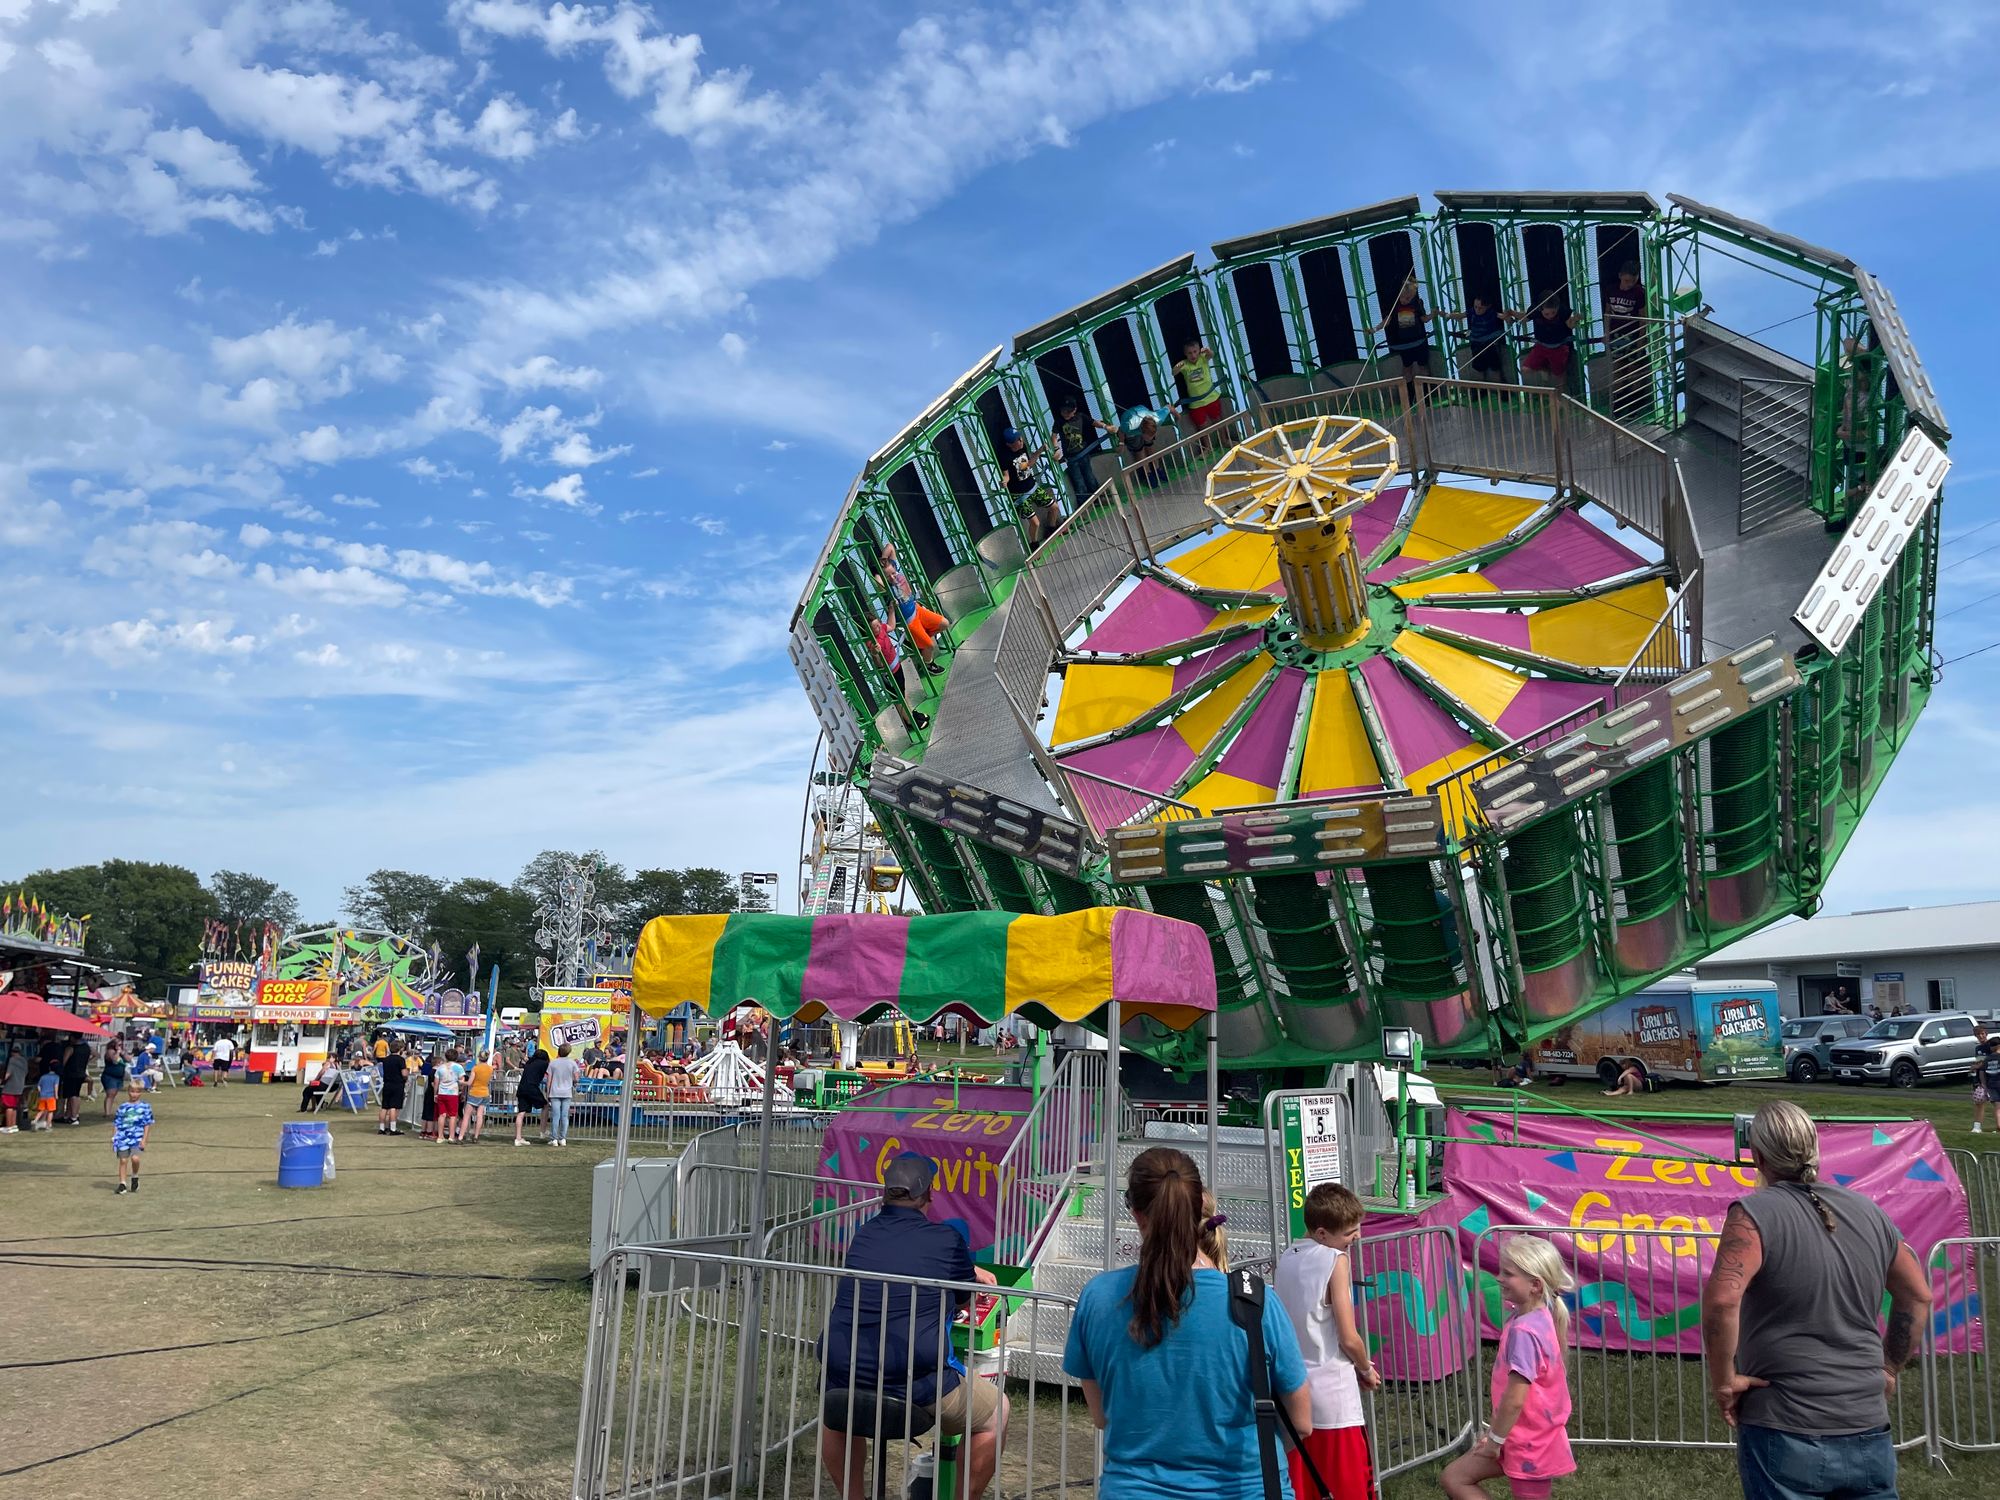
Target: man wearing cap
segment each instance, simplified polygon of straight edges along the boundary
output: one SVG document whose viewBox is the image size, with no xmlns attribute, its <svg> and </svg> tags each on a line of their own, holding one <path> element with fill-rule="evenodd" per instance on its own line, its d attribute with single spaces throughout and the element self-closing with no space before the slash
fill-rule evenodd
<svg viewBox="0 0 2000 1500">
<path fill-rule="evenodd" d="M 965 1439 L 964 1473 L 968 1500 L 981 1495 L 994 1478 L 1009 1405 L 995 1383 L 970 1376 L 952 1352 L 950 1322 L 971 1298 L 968 1291 L 846 1279 L 839 1285 L 822 1347 L 828 1391 L 846 1390 L 853 1410 L 869 1410 L 875 1395 L 933 1409 L 937 1435 Z M 995 1285 L 993 1274 L 975 1265 L 961 1231 L 928 1218 L 936 1162 L 908 1151 L 884 1167 L 882 1212 L 857 1229 L 846 1258 L 847 1269 L 963 1286 L 974 1281 Z M 869 1491 L 866 1440 L 822 1428 L 821 1457 L 843 1500 L 861 1500 Z"/>
</svg>

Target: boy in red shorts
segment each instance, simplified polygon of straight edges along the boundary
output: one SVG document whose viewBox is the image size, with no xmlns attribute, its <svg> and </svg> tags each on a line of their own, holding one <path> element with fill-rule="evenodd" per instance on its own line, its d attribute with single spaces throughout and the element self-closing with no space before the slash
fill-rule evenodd
<svg viewBox="0 0 2000 1500">
<path fill-rule="evenodd" d="M 1188 340 L 1184 346 L 1183 358 L 1173 366 L 1173 373 L 1182 383 L 1186 392 L 1185 411 L 1194 429 L 1200 430 L 1222 418 L 1222 397 L 1216 373 L 1215 356 L 1198 338 Z"/>
<path fill-rule="evenodd" d="M 1574 330 L 1580 320 L 1575 312 L 1562 313 L 1560 296 L 1550 295 L 1537 306 L 1531 317 L 1533 345 L 1520 364 L 1522 372 L 1539 371 L 1546 375 L 1548 384 L 1559 390 L 1566 387 L 1574 346 Z"/>
</svg>

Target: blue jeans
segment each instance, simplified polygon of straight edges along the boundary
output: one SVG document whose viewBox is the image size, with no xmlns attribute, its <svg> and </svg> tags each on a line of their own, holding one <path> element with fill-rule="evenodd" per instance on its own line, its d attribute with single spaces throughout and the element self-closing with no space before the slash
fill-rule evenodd
<svg viewBox="0 0 2000 1500">
<path fill-rule="evenodd" d="M 1897 1460 L 1887 1427 L 1845 1436 L 1807 1436 L 1744 1424 L 1739 1427 L 1737 1447 L 1738 1466 L 1745 1500 L 1897 1500 Z"/>
<path fill-rule="evenodd" d="M 1091 473 L 1089 452 L 1070 456 L 1065 462 L 1065 471 L 1072 491 L 1077 501 L 1081 502 L 1089 497 L 1095 487 Z"/>
<path fill-rule="evenodd" d="M 550 1140 L 554 1141 L 566 1141 L 571 1101 L 571 1097 L 553 1097 L 548 1100 Z"/>
</svg>

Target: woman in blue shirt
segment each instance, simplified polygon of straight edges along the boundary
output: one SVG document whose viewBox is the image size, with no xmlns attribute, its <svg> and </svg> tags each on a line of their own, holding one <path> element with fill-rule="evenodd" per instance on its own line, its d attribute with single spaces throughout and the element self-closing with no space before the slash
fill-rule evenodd
<svg viewBox="0 0 2000 1500">
<path fill-rule="evenodd" d="M 1263 1500 L 1264 1488 L 1249 1375 L 1247 1337 L 1230 1319 L 1228 1281 L 1201 1252 L 1204 1188 L 1196 1163 L 1183 1151 L 1157 1146 L 1138 1155 L 1129 1172 L 1126 1200 L 1142 1236 L 1139 1264 L 1093 1277 L 1079 1297 L 1064 1357 L 1064 1371 L 1080 1382 L 1093 1420 L 1106 1433 L 1099 1500 L 1183 1500 L 1191 1494 L 1223 1500 Z M 1310 1429 L 1310 1401 L 1302 1357 L 1289 1319 L 1274 1295 L 1265 1301 L 1262 1331 L 1275 1390 L 1302 1435 Z"/>
</svg>

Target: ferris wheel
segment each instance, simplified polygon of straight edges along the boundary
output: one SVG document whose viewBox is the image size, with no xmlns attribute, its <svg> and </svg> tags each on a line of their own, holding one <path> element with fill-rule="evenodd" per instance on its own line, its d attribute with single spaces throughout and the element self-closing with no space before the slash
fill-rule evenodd
<svg viewBox="0 0 2000 1500">
<path fill-rule="evenodd" d="M 814 916 L 889 908 L 903 880 L 900 860 L 887 843 L 862 793 L 829 765 L 824 734 L 816 744 L 801 820 L 798 893 L 800 915 Z"/>
</svg>

